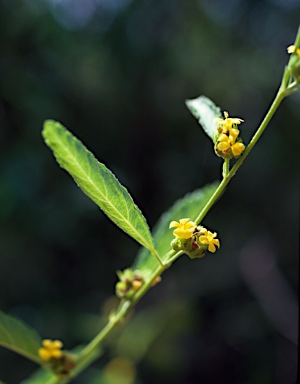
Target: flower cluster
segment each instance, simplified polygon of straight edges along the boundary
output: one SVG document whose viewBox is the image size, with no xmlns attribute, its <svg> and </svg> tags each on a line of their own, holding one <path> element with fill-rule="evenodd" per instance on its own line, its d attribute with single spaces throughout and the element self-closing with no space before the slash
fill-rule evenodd
<svg viewBox="0 0 300 384">
<path fill-rule="evenodd" d="M 75 361 L 73 355 L 62 350 L 63 344 L 60 340 L 54 340 L 46 339 L 42 341 L 42 348 L 38 348 L 38 353 L 41 359 L 47 368 L 51 370 L 59 377 L 63 379 L 68 379 L 72 370 L 74 369 L 75 365 Z"/>
<path fill-rule="evenodd" d="M 134 270 L 133 270 L 129 268 L 122 271 L 117 271 L 117 274 L 120 280 L 116 285 L 115 290 L 117 297 L 121 298 L 131 299 L 135 293 L 139 290 L 144 283 L 145 281 L 145 275 L 144 271 Z"/>
<path fill-rule="evenodd" d="M 237 157 L 241 155 L 245 148 L 245 146 L 242 141 L 239 137 L 240 130 L 236 127 L 244 121 L 239 118 L 230 118 L 228 113 L 224 112 L 225 119 L 218 118 L 214 119 L 217 121 L 218 125 L 217 133 L 215 139 L 215 151 L 218 156 L 229 159 L 233 157 Z"/>
<path fill-rule="evenodd" d="M 173 221 L 170 223 L 169 228 L 176 228 L 173 232 L 175 238 L 171 243 L 172 248 L 177 251 L 183 250 L 190 258 L 200 258 L 204 256 L 207 250 L 213 253 L 220 247 L 220 241 L 216 238 L 217 234 L 216 232 L 212 233 L 202 226 L 197 226 L 194 222 L 187 218 L 178 220 L 180 222 Z"/>
<path fill-rule="evenodd" d="M 61 350 L 62 346 L 63 348 L 63 343 L 59 340 L 54 340 L 46 339 L 42 341 L 43 348 L 39 348 L 38 353 L 40 357 L 43 361 L 48 361 L 51 359 L 59 359 L 63 356 L 63 352 Z"/>
</svg>

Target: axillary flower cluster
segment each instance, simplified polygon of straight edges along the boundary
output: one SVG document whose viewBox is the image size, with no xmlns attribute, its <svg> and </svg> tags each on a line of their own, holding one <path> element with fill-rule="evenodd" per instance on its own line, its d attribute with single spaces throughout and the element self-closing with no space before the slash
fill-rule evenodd
<svg viewBox="0 0 300 384">
<path fill-rule="evenodd" d="M 42 342 L 42 347 L 38 349 L 38 354 L 45 365 L 57 375 L 62 378 L 68 378 L 70 373 L 74 367 L 74 359 L 72 355 L 62 350 L 64 344 L 60 340 L 56 340 L 44 339 Z"/>
<path fill-rule="evenodd" d="M 192 221 L 188 218 L 184 218 L 179 220 L 179 222 L 173 221 L 170 223 L 169 228 L 176 228 L 173 232 L 175 239 L 172 240 L 171 244 L 172 248 L 176 251 L 183 251 L 192 259 L 196 258 L 200 258 L 204 256 L 207 250 L 210 252 L 214 253 L 218 247 L 220 249 L 220 241 L 216 238 L 217 234 L 216 232 L 212 233 L 202 226 L 198 226 Z"/>
<path fill-rule="evenodd" d="M 244 150 L 245 146 L 239 136 L 240 130 L 236 127 L 244 121 L 239 118 L 230 118 L 228 112 L 224 112 L 225 119 L 217 118 L 215 120 L 218 124 L 217 133 L 215 137 L 215 146 L 214 148 L 217 155 L 225 159 L 229 159 L 240 156 Z"/>
</svg>

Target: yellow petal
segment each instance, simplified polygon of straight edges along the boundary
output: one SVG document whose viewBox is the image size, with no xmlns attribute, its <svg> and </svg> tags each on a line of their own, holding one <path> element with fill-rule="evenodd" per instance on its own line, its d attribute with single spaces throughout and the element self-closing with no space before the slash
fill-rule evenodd
<svg viewBox="0 0 300 384">
<path fill-rule="evenodd" d="M 54 348 L 61 349 L 63 347 L 63 343 L 59 340 L 54 340 L 52 344 L 53 349 Z"/>
<path fill-rule="evenodd" d="M 232 152 L 234 156 L 238 156 L 244 151 L 245 147 L 245 145 L 241 143 L 236 143 L 231 147 L 232 151 Z"/>
<path fill-rule="evenodd" d="M 208 240 L 207 236 L 203 235 L 204 236 L 200 236 L 199 239 L 200 243 L 206 245 L 204 244 L 209 244 L 209 240 Z"/>
<path fill-rule="evenodd" d="M 221 142 L 217 145 L 217 149 L 221 151 L 227 150 L 230 146 L 230 144 L 226 142 Z"/>
<path fill-rule="evenodd" d="M 181 225 L 177 222 L 175 221 L 172 221 L 169 226 L 169 228 L 178 227 Z"/>
<path fill-rule="evenodd" d="M 51 358 L 51 353 L 45 348 L 40 348 L 39 350 L 38 348 L 38 353 L 42 360 L 47 361 Z"/>
<path fill-rule="evenodd" d="M 220 247 L 220 241 L 218 239 L 214 239 L 214 244 L 218 246 L 219 249 Z"/>
<path fill-rule="evenodd" d="M 212 253 L 214 253 L 216 250 L 216 248 L 214 244 L 213 243 L 209 243 L 208 250 Z"/>
</svg>

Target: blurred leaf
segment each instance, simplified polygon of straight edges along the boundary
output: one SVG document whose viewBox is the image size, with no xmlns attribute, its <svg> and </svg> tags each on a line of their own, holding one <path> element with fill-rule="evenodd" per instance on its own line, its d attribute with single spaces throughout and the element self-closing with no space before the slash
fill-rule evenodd
<svg viewBox="0 0 300 384">
<path fill-rule="evenodd" d="M 18 319 L 15 318 L 0 311 L 0 345 L 17 353 L 39 364 L 40 364 L 40 359 L 38 355 L 38 350 L 41 345 L 41 338 L 35 330 L 28 326 Z"/>
<path fill-rule="evenodd" d="M 220 117 L 221 119 L 222 117 L 220 108 L 215 105 L 210 99 L 205 96 L 198 96 L 200 97 L 190 100 L 186 100 L 186 105 L 189 110 L 198 121 L 207 135 L 214 141 L 214 139 L 217 129 L 218 125 L 214 118 Z"/>
<path fill-rule="evenodd" d="M 61 167 L 68 171 L 82 191 L 97 204 L 110 219 L 125 232 L 153 253 L 155 253 L 153 246 L 152 237 L 145 218 L 133 201 L 126 188 L 121 185 L 112 172 L 96 159 L 92 153 L 75 137 L 64 127 L 58 122 L 49 120 L 45 122 L 42 134 L 46 143 L 52 150 L 57 161 Z"/>
<path fill-rule="evenodd" d="M 34 373 L 31 377 L 26 379 L 19 384 L 55 384 L 57 381 L 57 376 L 51 372 L 41 368 L 41 369 L 38 370 L 34 372 Z"/>
<path fill-rule="evenodd" d="M 173 220 L 178 221 L 182 218 L 190 218 L 191 220 L 195 220 L 199 213 L 205 205 L 217 188 L 219 183 L 215 182 L 215 183 L 208 185 L 189 194 L 180 199 L 167 211 L 163 214 L 153 229 L 153 238 L 157 252 L 162 257 L 171 249 L 170 244 L 173 237 L 173 231 L 169 229 L 169 223 Z M 138 269 L 154 269 L 158 264 L 151 254 L 144 248 L 139 251 L 135 262 L 134 267 Z"/>
</svg>

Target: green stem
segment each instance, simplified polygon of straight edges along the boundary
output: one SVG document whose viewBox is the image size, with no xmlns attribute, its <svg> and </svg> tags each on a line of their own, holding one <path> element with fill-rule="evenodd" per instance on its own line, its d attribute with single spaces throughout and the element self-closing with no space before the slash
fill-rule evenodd
<svg viewBox="0 0 300 384">
<path fill-rule="evenodd" d="M 205 206 L 199 214 L 195 221 L 198 224 L 200 224 L 208 212 L 218 199 L 222 193 L 229 182 L 243 163 L 246 158 L 249 154 L 255 145 L 266 128 L 271 119 L 282 101 L 286 95 L 285 90 L 283 82 L 269 110 L 258 129 L 249 143 L 241 157 L 240 157 L 227 175 L 224 177 L 224 173 L 225 162 L 223 168 L 223 179 L 219 185 L 217 189 Z"/>
<path fill-rule="evenodd" d="M 299 90 L 291 82 L 291 76 L 288 66 L 285 70 L 280 88 L 267 114 L 242 155 L 229 172 L 229 160 L 225 159 L 223 166 L 223 179 L 215 192 L 199 214 L 195 221 L 197 224 L 201 223 L 206 215 L 221 195 L 227 185 L 240 167 L 259 139 L 285 96 L 287 96 Z M 159 265 L 153 272 L 151 277 L 140 289 L 131 300 L 122 301 L 114 316 L 112 316 L 107 324 L 98 334 L 81 352 L 77 359 L 77 366 L 87 361 L 92 354 L 99 349 L 101 343 L 121 322 L 134 305 L 138 302 L 151 287 L 155 279 L 159 276 L 180 256 L 185 252 L 177 252 L 170 250 L 161 260 L 156 253 L 153 253 L 159 263 Z M 298 47 L 300 43 L 300 27 L 299 29 L 295 44 Z M 82 370 L 78 369 L 76 376 Z M 162 260 L 166 260 L 164 263 Z"/>
<path fill-rule="evenodd" d="M 185 252 L 180 251 L 180 252 L 171 251 L 162 259 L 166 259 L 166 264 L 160 264 L 154 271 L 150 279 L 141 288 L 136 294 L 131 301 L 127 300 L 120 304 L 119 308 L 116 313 L 102 330 L 98 334 L 81 352 L 77 360 L 77 364 L 82 363 L 93 353 L 97 350 L 104 339 L 116 328 L 131 309 L 142 297 L 150 289 L 155 278 L 161 275 L 178 257 Z M 198 225 L 200 223 L 217 200 L 229 182 L 235 174 L 258 140 L 268 124 L 281 102 L 285 95 L 280 88 L 266 116 L 241 157 L 237 161 L 229 172 L 229 161 L 225 160 L 223 168 L 223 179 L 214 193 L 195 221 Z"/>
<path fill-rule="evenodd" d="M 181 251 L 176 253 L 175 251 L 170 251 L 165 255 L 163 259 L 168 259 L 167 263 L 163 265 L 159 265 L 153 272 L 150 278 L 139 290 L 131 300 L 127 300 L 121 303 L 116 313 L 112 316 L 107 324 L 98 334 L 81 352 L 77 359 L 76 364 L 81 364 L 88 359 L 91 354 L 98 350 L 99 347 L 102 342 L 121 322 L 134 305 L 138 302 L 151 287 L 155 279 L 163 273 L 171 264 L 174 261 L 184 253 Z"/>
<path fill-rule="evenodd" d="M 228 175 L 229 171 L 230 159 L 224 159 L 223 168 L 222 173 L 223 179 Z"/>
</svg>

